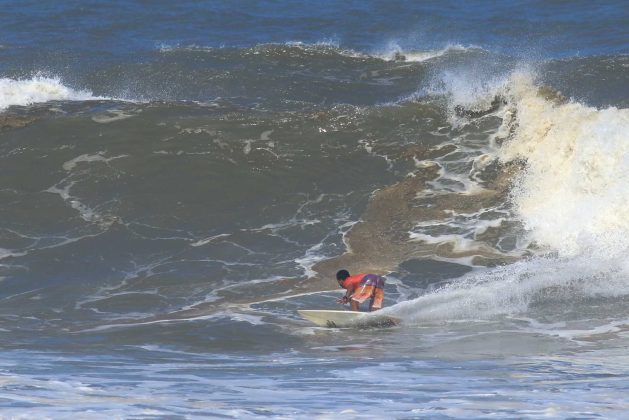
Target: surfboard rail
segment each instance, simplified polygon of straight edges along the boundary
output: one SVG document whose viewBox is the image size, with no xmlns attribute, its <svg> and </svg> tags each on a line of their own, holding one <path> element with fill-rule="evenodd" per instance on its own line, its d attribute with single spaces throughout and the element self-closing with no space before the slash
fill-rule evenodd
<svg viewBox="0 0 629 420">
<path fill-rule="evenodd" d="M 353 327 L 357 328 L 376 327 L 392 327 L 400 324 L 401 320 L 397 318 L 386 315 L 380 315 L 374 312 L 361 312 L 342 310 L 309 310 L 306 309 L 297 311 L 301 317 L 321 327 L 336 328 L 346 328 Z"/>
</svg>

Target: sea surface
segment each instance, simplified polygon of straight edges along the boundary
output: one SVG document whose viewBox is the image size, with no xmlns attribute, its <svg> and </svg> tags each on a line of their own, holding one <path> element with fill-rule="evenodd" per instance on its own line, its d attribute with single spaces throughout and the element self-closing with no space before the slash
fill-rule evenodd
<svg viewBox="0 0 629 420">
<path fill-rule="evenodd" d="M 629 6 L 627 1 L 195 1 L 5 1 L 0 14 L 0 418 L 101 419 L 271 418 L 280 419 L 628 418 L 629 409 Z M 333 276 L 338 269 L 386 275 L 385 313 L 402 319 L 396 328 L 318 328 L 297 316 L 297 309 L 341 309 L 335 302 L 342 294 Z"/>
</svg>

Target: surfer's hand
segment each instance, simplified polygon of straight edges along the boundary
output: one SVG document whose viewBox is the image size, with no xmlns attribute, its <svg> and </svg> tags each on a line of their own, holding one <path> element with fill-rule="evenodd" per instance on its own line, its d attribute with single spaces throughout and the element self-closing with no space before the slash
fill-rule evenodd
<svg viewBox="0 0 629 420">
<path fill-rule="evenodd" d="M 348 300 L 347 296 L 343 296 L 343 297 L 339 299 L 338 298 L 336 302 L 340 304 L 347 304 L 349 302 L 349 298 Z"/>
</svg>

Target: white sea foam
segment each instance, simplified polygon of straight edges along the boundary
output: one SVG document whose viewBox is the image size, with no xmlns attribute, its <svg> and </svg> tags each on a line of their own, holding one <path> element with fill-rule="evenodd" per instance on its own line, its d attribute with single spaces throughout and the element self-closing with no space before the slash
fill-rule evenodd
<svg viewBox="0 0 629 420">
<path fill-rule="evenodd" d="M 83 154 L 65 162 L 62 167 L 68 174 L 68 176 L 44 191 L 59 195 L 63 201 L 70 205 L 74 209 L 78 211 L 81 218 L 88 222 L 93 222 L 98 223 L 104 226 L 108 226 L 112 223 L 117 220 L 116 218 L 106 217 L 96 208 L 88 205 L 82 202 L 79 197 L 75 197 L 71 193 L 72 188 L 88 173 L 87 169 L 76 171 L 77 167 L 81 167 L 96 162 L 100 162 L 108 165 L 110 161 L 128 157 L 128 155 L 121 155 L 109 157 L 105 157 L 105 152 L 100 151 L 94 154 Z"/>
<path fill-rule="evenodd" d="M 225 238 L 231 236 L 231 234 L 217 234 L 219 235 L 214 235 L 194 242 L 190 244 L 190 245 L 194 247 L 198 247 L 203 246 L 216 240 L 219 239 Z"/>
<path fill-rule="evenodd" d="M 295 263 L 297 263 L 303 270 L 306 277 L 310 278 L 316 276 L 317 273 L 313 270 L 314 265 L 319 262 L 325 259 L 327 257 L 320 252 L 323 247 L 323 243 L 318 243 L 309 248 L 302 257 L 294 259 Z"/>
<path fill-rule="evenodd" d="M 99 152 L 92 155 L 84 154 L 77 157 L 68 161 L 63 164 L 63 169 L 68 172 L 73 170 L 77 165 L 82 162 L 86 163 L 95 162 L 103 162 L 107 163 L 113 160 L 128 157 L 128 155 L 121 155 L 110 157 L 105 157 L 103 152 Z"/>
<path fill-rule="evenodd" d="M 485 75 L 467 71 L 442 73 L 434 83 L 435 93 L 446 94 L 452 109 L 458 107 L 474 111 L 489 110 L 498 96 L 508 104 L 492 111 L 490 115 L 501 117 L 504 124 L 494 133 L 488 133 L 488 142 L 484 145 L 468 144 L 463 136 L 454 140 L 467 159 L 474 153 L 478 155 L 475 169 L 487 166 L 496 156 L 503 162 L 517 160 L 526 161 L 526 170 L 519 175 L 511 199 L 518 218 L 530 234 L 530 240 L 545 249 L 566 257 L 589 253 L 605 256 L 626 252 L 629 247 L 629 201 L 626 196 L 626 187 L 629 183 L 629 109 L 610 108 L 599 110 L 574 101 L 559 103 L 541 95 L 530 71 L 521 70 L 507 75 Z M 439 178 L 431 183 L 434 191 L 447 190 L 445 182 L 457 181 L 466 193 L 474 193 L 474 174 L 456 173 L 442 168 Z M 496 138 L 509 139 L 501 148 L 496 143 Z M 460 124 L 465 124 L 467 119 L 462 117 Z M 453 165 L 450 161 L 439 165 Z"/>
<path fill-rule="evenodd" d="M 453 109 L 460 107 L 470 111 L 484 111 L 490 109 L 492 103 L 497 96 L 501 96 L 507 87 L 510 81 L 509 74 L 496 74 L 471 66 L 463 69 L 451 70 L 446 70 L 437 76 L 425 87 L 420 92 L 421 95 L 445 95 L 448 99 L 449 107 Z"/>
<path fill-rule="evenodd" d="M 77 90 L 69 87 L 63 84 L 60 78 L 37 75 L 29 79 L 22 79 L 0 78 L 0 110 L 4 110 L 12 105 L 24 106 L 56 100 L 75 101 L 107 99 L 103 97 L 95 96 L 90 92 L 86 90 Z"/>
<path fill-rule="evenodd" d="M 527 168 L 520 176 L 512 198 L 517 212 L 536 243 L 566 256 L 593 254 L 603 257 L 625 254 L 629 247 L 629 200 L 627 196 L 629 181 L 629 109 L 610 108 L 599 110 L 573 101 L 561 104 L 556 104 L 539 96 L 530 76 L 516 73 L 510 80 L 508 95 L 512 108 L 511 121 L 505 118 L 505 124 L 518 127 L 513 137 L 500 151 L 502 161 L 525 159 Z"/>
</svg>

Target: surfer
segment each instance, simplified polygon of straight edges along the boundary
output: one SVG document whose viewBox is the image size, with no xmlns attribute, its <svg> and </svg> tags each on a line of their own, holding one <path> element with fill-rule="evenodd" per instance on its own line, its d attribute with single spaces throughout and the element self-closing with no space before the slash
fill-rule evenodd
<svg viewBox="0 0 629 420">
<path fill-rule="evenodd" d="M 351 311 L 359 311 L 359 305 L 370 298 L 369 312 L 381 309 L 384 297 L 384 288 L 385 280 L 383 277 L 373 274 L 359 274 L 352 276 L 347 270 L 343 269 L 337 272 L 336 277 L 338 282 L 341 287 L 347 290 L 346 294 L 341 298 L 336 300 L 338 304 L 343 304 L 351 303 Z"/>
</svg>

